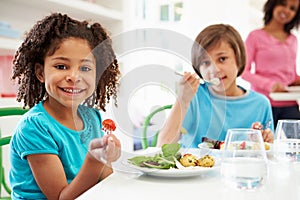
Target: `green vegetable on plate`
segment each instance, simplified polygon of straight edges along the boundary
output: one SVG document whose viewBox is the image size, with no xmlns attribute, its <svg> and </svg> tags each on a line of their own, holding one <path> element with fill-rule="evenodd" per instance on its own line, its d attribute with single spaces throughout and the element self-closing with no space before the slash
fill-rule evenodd
<svg viewBox="0 0 300 200">
<path fill-rule="evenodd" d="M 179 151 L 180 147 L 180 143 L 173 143 L 171 144 L 164 144 L 161 149 L 162 149 L 162 153 L 155 154 L 154 156 L 136 156 L 132 158 L 128 159 L 128 161 L 132 164 L 140 167 L 144 167 L 160 169 L 166 169 L 175 168 L 176 166 L 176 159 L 177 161 L 181 158 L 181 154 Z"/>
</svg>

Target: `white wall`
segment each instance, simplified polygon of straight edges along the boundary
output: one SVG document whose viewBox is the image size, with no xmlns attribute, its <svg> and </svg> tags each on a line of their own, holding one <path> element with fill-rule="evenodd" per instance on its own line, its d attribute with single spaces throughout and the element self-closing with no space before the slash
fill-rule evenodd
<svg viewBox="0 0 300 200">
<path fill-rule="evenodd" d="M 136 29 L 159 29 L 167 31 L 173 31 L 174 35 L 182 35 L 192 42 L 198 33 L 204 28 L 209 25 L 217 23 L 223 23 L 232 25 L 240 32 L 241 36 L 245 39 L 248 33 L 255 28 L 261 27 L 262 21 L 262 6 L 265 0 L 183 0 L 182 21 L 160 21 L 160 6 L 166 4 L 170 5 L 182 1 L 178 0 L 163 0 L 159 1 L 147 0 L 142 1 L 127 0 L 124 9 L 126 15 L 124 22 L 124 32 L 119 34 L 118 37 Z M 137 33 L 135 37 L 127 38 L 124 42 L 122 48 L 124 48 L 122 54 L 117 56 L 122 65 L 122 76 L 123 80 L 139 68 L 149 65 L 160 65 L 169 67 L 172 69 L 181 71 L 182 69 L 191 70 L 190 61 L 186 62 L 179 56 L 171 52 L 166 51 L 163 47 L 173 45 L 168 43 L 168 38 L 173 36 L 162 33 L 151 37 L 147 37 L 147 30 L 144 35 Z M 174 88 L 160 89 L 157 85 L 159 81 L 151 83 L 151 81 L 139 85 L 134 77 L 132 79 L 122 82 L 118 101 L 123 103 L 120 108 L 116 113 L 123 115 L 127 122 L 123 125 L 129 134 L 132 130 L 129 128 L 138 125 L 149 112 L 154 107 L 165 105 L 174 102 Z M 152 49 L 142 48 L 130 49 L 135 43 L 144 42 L 157 42 L 156 37 L 161 39 L 161 48 Z M 163 76 L 160 83 L 173 78 L 171 73 L 170 76 Z M 247 88 L 250 85 L 239 79 L 240 84 Z M 136 75 L 138 79 L 145 74 L 140 73 Z M 157 71 L 157 77 L 163 71 Z M 142 11 L 144 6 L 146 6 L 145 12 Z M 182 48 L 187 45 L 182 43 Z M 190 48 L 185 51 L 190 53 Z M 168 91 L 168 89 L 173 90 L 173 93 Z M 189 60 L 190 56 L 184 56 Z M 130 144 L 128 140 L 124 144 Z M 182 41 L 175 40 L 174 43 Z M 177 81 L 174 79 L 174 86 Z M 148 87 L 153 84 L 152 88 Z M 129 94 L 130 98 L 126 98 Z M 154 74 L 148 74 L 149 76 Z"/>
</svg>

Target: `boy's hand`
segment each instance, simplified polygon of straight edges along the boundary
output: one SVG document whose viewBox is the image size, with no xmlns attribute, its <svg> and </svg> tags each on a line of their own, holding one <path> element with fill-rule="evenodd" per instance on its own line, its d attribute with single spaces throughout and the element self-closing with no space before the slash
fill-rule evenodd
<svg viewBox="0 0 300 200">
<path fill-rule="evenodd" d="M 181 102 L 189 103 L 196 93 L 200 84 L 200 80 L 197 74 L 193 74 L 189 72 L 185 72 L 183 76 L 181 82 L 180 80 L 179 87 L 178 96 Z"/>
<path fill-rule="evenodd" d="M 252 124 L 252 128 L 254 129 L 261 130 L 263 139 L 265 143 L 266 142 L 273 143 L 274 139 L 274 135 L 270 128 L 262 129 L 264 128 L 262 124 L 260 122 L 256 122 Z"/>
<path fill-rule="evenodd" d="M 266 128 L 268 129 L 262 130 L 262 134 L 264 142 L 273 143 L 274 141 L 274 135 L 271 130 L 272 129 Z"/>
</svg>

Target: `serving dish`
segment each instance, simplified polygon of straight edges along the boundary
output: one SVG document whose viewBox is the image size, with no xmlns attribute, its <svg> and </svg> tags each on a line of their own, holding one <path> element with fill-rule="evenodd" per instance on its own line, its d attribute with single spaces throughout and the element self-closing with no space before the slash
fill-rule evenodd
<svg viewBox="0 0 300 200">
<path fill-rule="evenodd" d="M 300 92 L 300 86 L 288 86 L 290 87 L 286 87 L 286 90 L 289 92 Z"/>
</svg>

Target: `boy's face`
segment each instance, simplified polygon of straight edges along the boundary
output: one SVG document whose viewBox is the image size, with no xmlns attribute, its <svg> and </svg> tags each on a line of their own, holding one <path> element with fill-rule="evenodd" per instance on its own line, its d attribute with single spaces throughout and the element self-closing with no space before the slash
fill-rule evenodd
<svg viewBox="0 0 300 200">
<path fill-rule="evenodd" d="M 214 91 L 218 93 L 224 93 L 225 90 L 226 95 L 231 96 L 236 88 L 236 79 L 238 72 L 238 68 L 236 62 L 236 58 L 233 50 L 230 45 L 226 42 L 221 41 L 219 44 L 212 48 L 210 48 L 207 52 L 209 56 L 202 60 L 199 68 L 202 76 L 206 80 L 210 80 L 213 78 L 219 78 L 221 83 L 216 86 L 213 85 L 211 86 Z"/>
<path fill-rule="evenodd" d="M 91 50 L 86 40 L 75 38 L 68 38 L 61 43 L 59 48 L 55 51 L 53 55 L 47 56 L 44 61 L 44 66 L 43 70 L 37 70 L 37 75 L 40 81 L 45 83 L 45 87 L 47 92 L 49 96 L 49 101 L 61 106 L 75 108 L 94 92 L 95 88 L 96 76 L 96 62 L 94 57 L 91 53 Z"/>
</svg>

